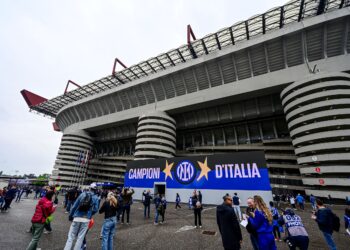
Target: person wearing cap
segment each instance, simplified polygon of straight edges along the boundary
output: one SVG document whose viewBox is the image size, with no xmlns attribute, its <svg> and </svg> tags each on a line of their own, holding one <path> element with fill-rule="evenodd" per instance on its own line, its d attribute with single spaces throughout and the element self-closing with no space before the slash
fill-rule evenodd
<svg viewBox="0 0 350 250">
<path fill-rule="evenodd" d="M 71 225 L 69 230 L 68 237 L 64 250 L 71 250 L 74 240 L 77 238 L 75 245 L 74 250 L 80 250 L 91 219 L 94 214 L 98 211 L 99 207 L 99 199 L 95 193 L 96 189 L 96 184 L 90 184 L 90 190 L 86 192 L 81 193 L 75 202 L 70 210 L 69 216 L 69 220 L 73 221 Z"/>
<path fill-rule="evenodd" d="M 296 249 L 297 247 L 301 250 L 308 250 L 309 240 L 308 234 L 304 226 L 300 217 L 300 216 L 296 215 L 293 209 L 289 208 L 284 211 L 283 216 L 281 216 L 278 220 L 278 222 L 281 226 L 285 225 L 287 236 L 286 240 L 285 241 L 287 242 L 290 249 Z"/>
<path fill-rule="evenodd" d="M 232 205 L 233 201 L 231 196 L 227 195 L 223 196 L 224 201 L 222 205 L 217 206 L 216 216 L 217 218 L 217 222 L 222 239 L 224 249 L 237 250 L 241 248 L 242 240 L 242 235 L 238 220 L 236 214 Z"/>
</svg>

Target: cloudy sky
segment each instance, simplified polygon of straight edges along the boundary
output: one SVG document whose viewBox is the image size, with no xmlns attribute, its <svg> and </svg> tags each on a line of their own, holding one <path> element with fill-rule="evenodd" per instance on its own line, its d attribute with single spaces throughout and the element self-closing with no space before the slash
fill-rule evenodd
<svg viewBox="0 0 350 250">
<path fill-rule="evenodd" d="M 50 173 L 52 169 L 60 142 L 61 134 L 53 131 L 50 119 L 28 112 L 28 107 L 20 94 L 20 90 L 27 89 L 44 97 L 51 98 L 62 94 L 67 80 L 70 79 L 82 85 L 110 74 L 115 56 L 119 58 L 127 65 L 132 65 L 186 43 L 186 25 L 191 24 L 196 36 L 201 37 L 277 6 L 283 5 L 284 0 L 251 0 L 247 1 L 231 0 L 112 0 L 79 0 L 40 0 L 16 0 L 1 0 L 0 5 L 0 127 L 0 170 L 8 174 L 40 173 Z"/>
</svg>

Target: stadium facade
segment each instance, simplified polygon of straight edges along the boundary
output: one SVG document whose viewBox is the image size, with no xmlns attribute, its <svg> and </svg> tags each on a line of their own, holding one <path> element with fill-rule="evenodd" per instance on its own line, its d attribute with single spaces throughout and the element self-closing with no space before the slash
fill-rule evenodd
<svg viewBox="0 0 350 250">
<path fill-rule="evenodd" d="M 330 194 L 333 198 L 344 198 L 350 191 L 350 62 L 350 2 L 345 0 L 303 0 L 291 2 L 199 39 L 195 39 L 192 29 L 188 26 L 188 43 L 180 47 L 117 72 L 115 68 L 120 61 L 116 59 L 112 74 L 57 97 L 48 100 L 23 89 L 22 94 L 31 110 L 55 118 L 54 129 L 64 132 L 51 178 L 53 182 L 68 186 L 96 181 L 122 184 L 127 161 L 182 156 L 208 155 L 241 151 L 264 151 L 272 188 L 277 193 L 303 192 L 325 197 Z"/>
</svg>

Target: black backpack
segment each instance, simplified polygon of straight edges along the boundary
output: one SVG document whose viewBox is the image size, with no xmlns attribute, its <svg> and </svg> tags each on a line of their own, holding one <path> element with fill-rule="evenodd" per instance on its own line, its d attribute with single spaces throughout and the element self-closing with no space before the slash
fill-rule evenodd
<svg viewBox="0 0 350 250">
<path fill-rule="evenodd" d="M 340 228 L 340 219 L 336 214 L 332 212 L 332 229 L 337 232 L 339 232 Z"/>
<path fill-rule="evenodd" d="M 80 201 L 79 205 L 78 210 L 82 212 L 86 212 L 89 211 L 89 210 L 91 206 L 91 201 L 92 199 L 91 194 L 86 193 L 85 197 Z"/>
</svg>

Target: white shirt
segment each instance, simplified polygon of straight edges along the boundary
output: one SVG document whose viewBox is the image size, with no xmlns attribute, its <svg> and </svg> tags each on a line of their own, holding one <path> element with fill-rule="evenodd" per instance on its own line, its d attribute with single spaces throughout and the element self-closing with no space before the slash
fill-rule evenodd
<svg viewBox="0 0 350 250">
<path fill-rule="evenodd" d="M 82 217 L 76 217 L 72 220 L 75 222 L 86 222 L 84 223 L 89 222 L 90 222 L 90 219 Z"/>
</svg>

